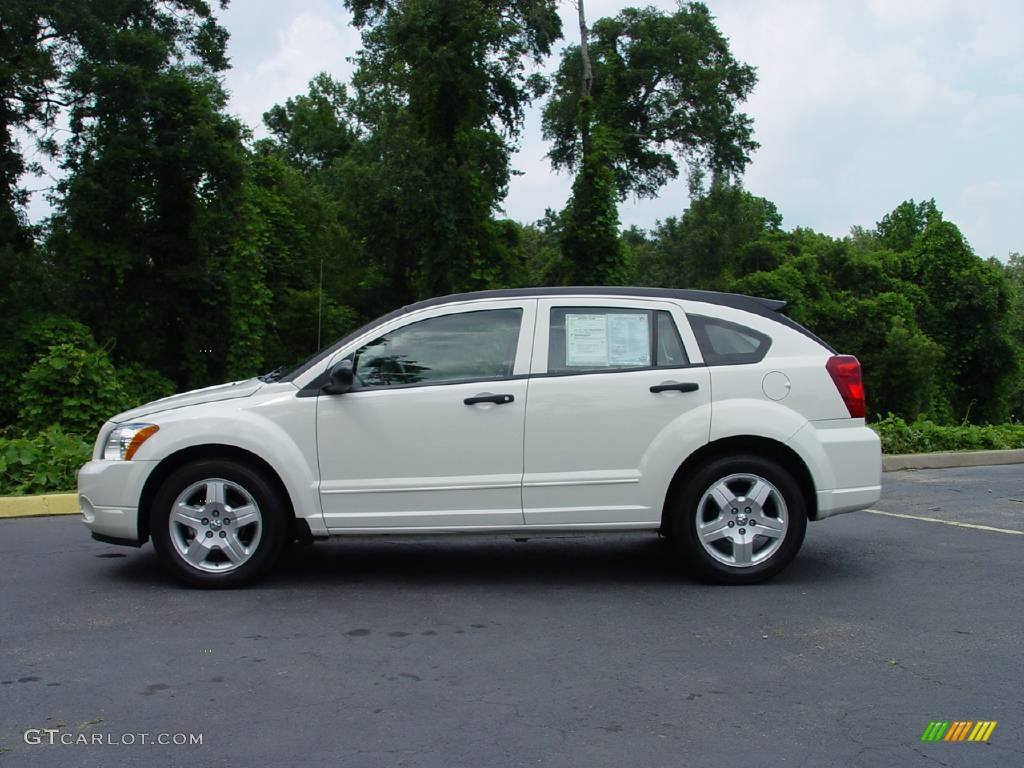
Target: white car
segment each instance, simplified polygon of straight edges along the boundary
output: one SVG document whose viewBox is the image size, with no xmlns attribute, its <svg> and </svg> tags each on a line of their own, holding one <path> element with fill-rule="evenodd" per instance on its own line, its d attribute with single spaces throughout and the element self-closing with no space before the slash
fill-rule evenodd
<svg viewBox="0 0 1024 768">
<path fill-rule="evenodd" d="M 673 289 L 587 287 L 502 290 L 447 296 L 405 306 L 354 332 L 294 369 L 169 397 L 117 415 L 100 430 L 92 459 L 78 473 L 81 513 L 96 540 L 138 546 L 150 540 L 175 575 L 203 587 L 239 586 L 268 571 L 286 544 L 338 535 L 582 531 L 656 531 L 671 539 L 681 561 L 702 578 L 725 583 L 754 583 L 775 574 L 795 558 L 809 521 L 868 507 L 880 497 L 881 443 L 864 422 L 864 393 L 858 360 L 841 354 L 780 312 L 783 302 L 723 293 Z"/>
</svg>

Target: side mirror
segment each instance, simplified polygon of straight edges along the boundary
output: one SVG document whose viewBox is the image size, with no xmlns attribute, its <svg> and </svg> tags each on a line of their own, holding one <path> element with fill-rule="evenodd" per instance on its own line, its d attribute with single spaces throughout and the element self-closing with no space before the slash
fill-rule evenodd
<svg viewBox="0 0 1024 768">
<path fill-rule="evenodd" d="M 336 395 L 343 394 L 352 390 L 354 379 L 354 369 L 352 360 L 348 359 L 344 359 L 335 364 L 329 371 L 330 381 L 322 386 L 321 391 L 327 394 Z"/>
</svg>

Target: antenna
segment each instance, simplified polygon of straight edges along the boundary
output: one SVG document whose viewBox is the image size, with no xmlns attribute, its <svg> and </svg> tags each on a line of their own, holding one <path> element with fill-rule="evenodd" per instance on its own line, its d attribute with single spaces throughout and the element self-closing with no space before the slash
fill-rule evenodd
<svg viewBox="0 0 1024 768">
<path fill-rule="evenodd" d="M 319 285 L 318 304 L 318 321 L 317 336 L 316 351 L 320 351 L 321 345 L 322 317 L 323 301 L 323 256 L 321 253 L 320 260 Z"/>
</svg>

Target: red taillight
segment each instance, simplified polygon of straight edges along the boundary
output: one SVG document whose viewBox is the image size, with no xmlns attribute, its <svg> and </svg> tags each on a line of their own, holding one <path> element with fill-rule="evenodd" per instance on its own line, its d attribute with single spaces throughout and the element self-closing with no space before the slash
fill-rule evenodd
<svg viewBox="0 0 1024 768">
<path fill-rule="evenodd" d="M 826 368 L 847 407 L 851 418 L 863 418 L 865 414 L 865 396 L 860 364 L 856 357 L 847 355 L 837 355 L 829 358 L 826 364 Z"/>
</svg>

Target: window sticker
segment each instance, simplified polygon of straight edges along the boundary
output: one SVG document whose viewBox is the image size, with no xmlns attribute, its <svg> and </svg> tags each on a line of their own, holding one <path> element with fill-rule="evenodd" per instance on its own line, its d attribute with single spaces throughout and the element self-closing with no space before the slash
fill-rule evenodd
<svg viewBox="0 0 1024 768">
<path fill-rule="evenodd" d="M 650 366 L 650 336 L 647 313 L 627 314 L 600 314 L 596 313 L 578 314 L 567 313 L 565 317 L 566 366 L 588 368 Z"/>
<path fill-rule="evenodd" d="M 608 365 L 608 330 L 605 314 L 565 314 L 566 365 L 570 367 L 603 367 Z"/>
<path fill-rule="evenodd" d="M 613 366 L 650 366 L 650 335 L 648 325 L 648 314 L 617 314 L 607 314 L 608 338 L 608 365 Z"/>
</svg>

